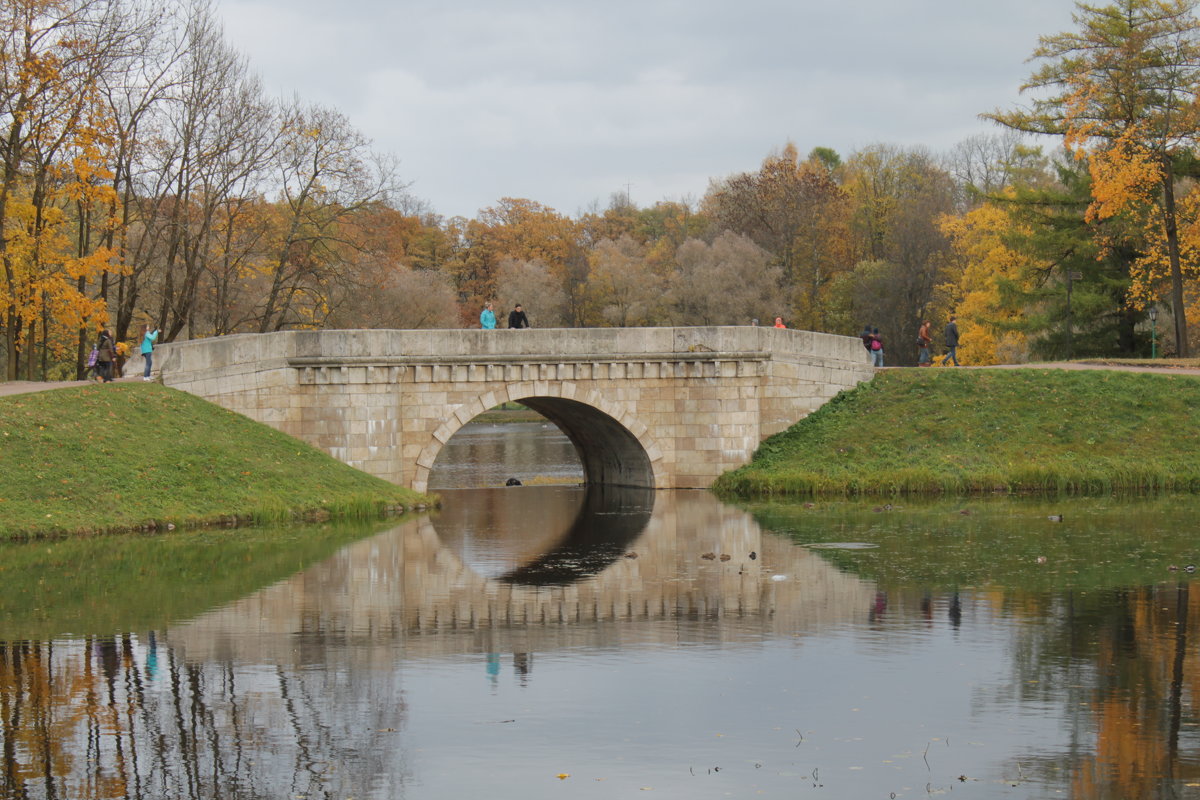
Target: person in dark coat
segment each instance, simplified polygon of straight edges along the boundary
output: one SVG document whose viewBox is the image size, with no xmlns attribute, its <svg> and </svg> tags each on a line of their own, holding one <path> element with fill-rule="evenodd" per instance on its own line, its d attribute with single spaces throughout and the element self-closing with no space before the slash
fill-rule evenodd
<svg viewBox="0 0 1200 800">
<path fill-rule="evenodd" d="M 116 356 L 115 344 L 110 332 L 106 329 L 101 331 L 97 344 L 97 373 L 101 382 L 111 382 L 113 378 L 113 367 Z"/>
<path fill-rule="evenodd" d="M 960 366 L 956 356 L 956 351 L 959 344 L 959 334 L 956 322 L 956 316 L 951 314 L 950 319 L 945 328 L 944 337 L 947 350 L 947 355 L 941 360 L 941 365 L 945 366 L 949 361 L 953 361 L 954 366 Z"/>
<path fill-rule="evenodd" d="M 527 315 L 523 310 L 522 305 L 518 303 L 510 313 L 508 317 L 508 325 L 509 329 L 529 328 L 530 326 Z"/>
</svg>

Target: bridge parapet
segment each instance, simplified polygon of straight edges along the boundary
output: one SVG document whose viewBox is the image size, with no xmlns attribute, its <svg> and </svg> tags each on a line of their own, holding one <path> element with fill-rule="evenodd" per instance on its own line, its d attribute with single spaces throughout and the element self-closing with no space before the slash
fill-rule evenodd
<svg viewBox="0 0 1200 800">
<path fill-rule="evenodd" d="M 659 487 L 706 487 L 722 472 L 746 462 L 762 439 L 789 426 L 841 391 L 873 375 L 859 339 L 812 332 L 752 327 L 690 327 L 684 328 L 495 330 L 301 331 L 234 336 L 165 345 L 159 359 L 165 384 L 206 398 L 303 439 L 368 472 L 425 491 L 429 472 L 444 441 L 478 413 L 506 401 L 521 401 L 555 421 L 575 443 L 589 481 Z"/>
</svg>

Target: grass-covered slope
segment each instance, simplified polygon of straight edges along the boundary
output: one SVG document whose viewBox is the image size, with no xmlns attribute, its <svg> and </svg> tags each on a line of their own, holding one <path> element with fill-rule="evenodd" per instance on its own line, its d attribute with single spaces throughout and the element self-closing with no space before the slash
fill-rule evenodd
<svg viewBox="0 0 1200 800">
<path fill-rule="evenodd" d="M 334 515 L 373 514 L 389 506 L 411 506 L 427 499 L 411 491 L 360 472 L 295 439 L 195 397 L 151 383 L 120 383 L 55 390 L 0 398 L 0 538 L 44 534 L 115 531 L 155 524 L 195 525 L 227 519 L 282 520 L 312 512 L 328 512 Z"/>
<path fill-rule="evenodd" d="M 858 493 L 868 494 L 1019 491 L 1092 492 L 1200 489 L 1200 377 L 1096 370 L 1084 371 L 1024 369 L 960 370 L 948 369 L 887 370 L 851 391 L 845 392 L 788 430 L 763 442 L 751 463 L 718 479 L 716 491 L 730 495 Z"/>
</svg>

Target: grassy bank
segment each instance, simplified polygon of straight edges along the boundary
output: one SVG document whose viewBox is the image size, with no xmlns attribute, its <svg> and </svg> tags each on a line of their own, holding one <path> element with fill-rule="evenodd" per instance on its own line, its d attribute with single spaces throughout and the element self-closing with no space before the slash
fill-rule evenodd
<svg viewBox="0 0 1200 800">
<path fill-rule="evenodd" d="M 1106 371 L 913 369 L 884 371 L 873 380 L 839 396 L 790 429 L 763 442 L 751 463 L 720 478 L 714 489 L 731 496 L 1007 492 L 1040 491 L 1094 493 L 1117 491 L 1200 490 L 1200 377 Z"/>
<path fill-rule="evenodd" d="M 427 498 L 356 470 L 297 440 L 192 396 L 151 383 L 123 383 L 64 389 L 0 398 L 0 538 L 114 531 L 248 521 L 267 522 L 319 516 L 367 516 L 424 502 Z"/>
</svg>

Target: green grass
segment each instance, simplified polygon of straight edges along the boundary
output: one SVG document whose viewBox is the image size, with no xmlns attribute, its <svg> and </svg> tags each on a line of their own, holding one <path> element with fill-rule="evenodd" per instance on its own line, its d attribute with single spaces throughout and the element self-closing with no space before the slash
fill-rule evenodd
<svg viewBox="0 0 1200 800">
<path fill-rule="evenodd" d="M 253 521 L 260 523 L 327 516 L 375 516 L 384 511 L 429 502 L 428 498 L 354 469 L 293 438 L 190 395 L 151 383 L 123 383 L 54 390 L 0 398 L 0 538 L 87 533 Z"/>
<path fill-rule="evenodd" d="M 722 476 L 714 487 L 719 494 L 744 497 L 782 495 L 1031 492 L 1098 494 L 1122 491 L 1200 490 L 1200 377 L 1107 371 L 927 369 L 887 371 L 839 396 L 788 430 L 764 441 L 750 464 Z"/>
</svg>

